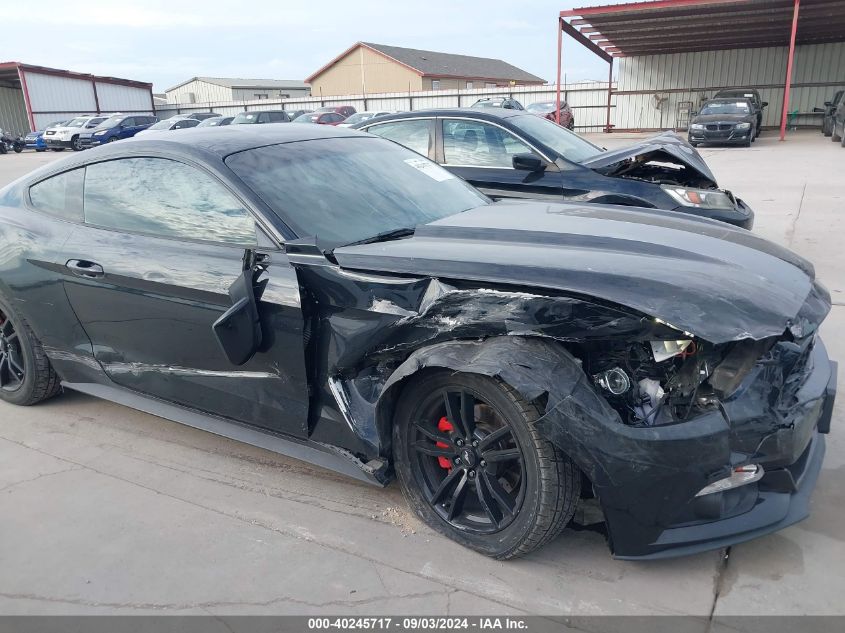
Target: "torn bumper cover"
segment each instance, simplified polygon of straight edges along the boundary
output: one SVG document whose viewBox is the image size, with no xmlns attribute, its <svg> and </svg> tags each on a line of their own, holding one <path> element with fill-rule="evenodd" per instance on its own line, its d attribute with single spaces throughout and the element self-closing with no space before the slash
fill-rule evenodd
<svg viewBox="0 0 845 633">
<path fill-rule="evenodd" d="M 515 387 L 529 401 L 547 396 L 546 413 L 537 424 L 538 430 L 576 461 L 590 479 L 605 515 L 611 548 L 616 558 L 633 559 L 678 556 L 730 545 L 780 529 L 806 517 L 809 498 L 816 481 L 824 453 L 823 433 L 828 432 L 835 394 L 836 370 L 820 340 L 808 345 L 801 367 L 787 376 L 778 373 L 781 368 L 760 362 L 725 403 L 724 407 L 675 425 L 637 428 L 622 424 L 616 411 L 597 393 L 572 355 L 547 340 L 516 337 L 499 337 L 480 342 L 454 342 L 434 345 L 412 354 L 387 383 L 386 389 L 423 368 L 441 367 L 496 377 Z M 765 468 L 765 475 L 756 482 L 720 492 L 696 497 L 704 487 L 730 475 L 735 467 L 755 463 Z"/>
</svg>

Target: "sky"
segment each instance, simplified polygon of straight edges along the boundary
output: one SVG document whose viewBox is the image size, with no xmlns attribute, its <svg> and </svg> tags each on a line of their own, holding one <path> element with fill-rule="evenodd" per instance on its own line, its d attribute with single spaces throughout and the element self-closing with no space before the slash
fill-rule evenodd
<svg viewBox="0 0 845 633">
<path fill-rule="evenodd" d="M 291 79 L 303 79 L 359 40 L 383 44 L 503 59 L 552 83 L 556 72 L 556 19 L 560 10 L 599 4 L 615 4 L 618 0 L 473 0 L 429 0 L 413 2 L 365 0 L 275 1 L 269 0 L 180 2 L 156 0 L 84 0 L 39 0 L 28 2 L 2 0 L 4 24 L 13 26 L 4 30 L 0 59 L 89 73 L 152 82 L 157 93 L 194 76 Z M 606 80 L 607 64 L 567 37 L 564 46 L 564 71 L 568 82 L 586 79 Z"/>
</svg>

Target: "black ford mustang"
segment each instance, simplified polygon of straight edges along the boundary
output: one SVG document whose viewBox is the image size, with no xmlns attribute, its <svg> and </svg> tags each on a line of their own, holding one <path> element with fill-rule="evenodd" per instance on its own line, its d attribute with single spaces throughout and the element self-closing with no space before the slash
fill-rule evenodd
<svg viewBox="0 0 845 633">
<path fill-rule="evenodd" d="M 606 151 L 547 119 L 522 111 L 499 109 L 441 109 L 391 114 L 353 127 L 400 143 L 435 161 L 495 199 L 526 198 L 556 202 L 573 201 L 665 209 L 716 219 L 749 229 L 753 226 L 754 214 L 748 206 L 730 192 L 718 188 L 715 176 L 695 149 L 672 133 L 665 133 L 623 148 Z"/>
<path fill-rule="evenodd" d="M 495 203 L 436 164 L 386 139 L 325 127 L 279 126 L 274 130 L 234 126 L 148 135 L 60 160 L 0 190 L 0 395 L 9 404 L 31 405 L 71 388 L 299 458 L 381 485 L 396 476 L 411 505 L 428 524 L 469 547 L 502 559 L 526 553 L 553 539 L 571 519 L 578 503 L 595 498 L 604 512 L 612 552 L 622 558 L 669 556 L 723 546 L 781 528 L 803 518 L 820 468 L 834 399 L 835 370 L 816 331 L 831 305 L 810 264 L 783 248 L 723 223 L 661 211 L 601 205 L 530 202 Z"/>
</svg>

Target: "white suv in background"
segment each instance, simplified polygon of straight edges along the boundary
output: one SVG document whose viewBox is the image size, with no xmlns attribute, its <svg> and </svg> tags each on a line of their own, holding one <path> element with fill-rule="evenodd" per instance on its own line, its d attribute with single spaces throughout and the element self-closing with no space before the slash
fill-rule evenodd
<svg viewBox="0 0 845 633">
<path fill-rule="evenodd" d="M 79 139 L 80 132 L 97 127 L 103 121 L 107 119 L 109 115 L 83 115 L 72 119 L 62 126 L 46 130 L 43 137 L 47 147 L 55 151 L 60 151 L 69 147 L 75 151 L 79 151 L 83 149 Z"/>
</svg>

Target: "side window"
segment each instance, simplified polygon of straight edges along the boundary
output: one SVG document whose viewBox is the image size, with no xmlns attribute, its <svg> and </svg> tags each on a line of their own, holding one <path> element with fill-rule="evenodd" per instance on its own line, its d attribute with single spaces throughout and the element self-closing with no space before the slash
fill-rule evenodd
<svg viewBox="0 0 845 633">
<path fill-rule="evenodd" d="M 257 123 L 269 123 L 270 121 L 270 117 L 269 113 L 264 112 L 259 114 L 257 121 Z"/>
<path fill-rule="evenodd" d="M 431 141 L 431 120 L 419 120 L 399 121 L 371 126 L 366 131 L 394 141 L 428 158 Z"/>
<path fill-rule="evenodd" d="M 443 123 L 443 138 L 445 163 L 455 165 L 511 168 L 513 154 L 526 153 L 533 153 L 530 148 L 508 132 L 498 127 L 477 121 L 455 120 L 445 119 Z"/>
<path fill-rule="evenodd" d="M 195 119 L 184 119 L 179 121 L 175 124 L 174 129 L 182 129 L 196 127 L 199 123 L 199 121 Z"/>
<path fill-rule="evenodd" d="M 29 192 L 31 204 L 40 211 L 63 219 L 81 222 L 83 218 L 82 209 L 82 196 L 84 169 L 76 169 L 52 177 L 42 181 L 30 187 Z"/>
<path fill-rule="evenodd" d="M 286 117 L 283 113 L 277 112 L 271 112 L 270 115 L 270 121 L 273 122 L 282 122 L 286 121 Z"/>
<path fill-rule="evenodd" d="M 136 125 L 135 118 L 131 117 L 128 117 L 122 121 L 121 124 L 123 127 L 128 128 L 132 127 Z"/>
<path fill-rule="evenodd" d="M 254 221 L 246 209 L 218 182 L 200 170 L 176 161 L 157 158 L 131 158 L 92 164 L 85 169 L 84 207 L 85 221 L 96 226 L 130 232 L 139 232 L 167 238 L 209 241 L 231 245 L 250 246 L 256 243 L 256 229 Z"/>
</svg>

